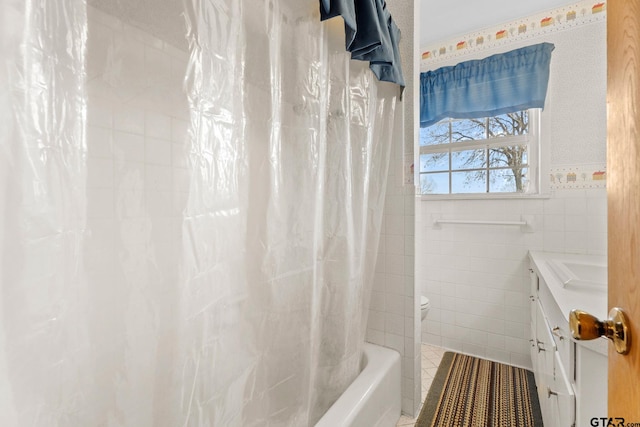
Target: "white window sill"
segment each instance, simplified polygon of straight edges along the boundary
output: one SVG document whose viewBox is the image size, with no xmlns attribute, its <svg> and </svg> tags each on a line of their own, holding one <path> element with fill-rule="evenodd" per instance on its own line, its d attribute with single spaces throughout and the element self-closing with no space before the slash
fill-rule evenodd
<svg viewBox="0 0 640 427">
<path fill-rule="evenodd" d="M 457 194 L 449 195 L 445 194 L 439 195 L 418 195 L 422 201 L 441 201 L 445 200 L 449 201 L 454 200 L 495 200 L 518 199 L 520 200 L 525 199 L 547 199 L 551 198 L 551 194 L 547 193 L 529 194 L 524 194 L 520 193 L 516 194 L 510 194 L 492 193 L 486 194 Z"/>
</svg>

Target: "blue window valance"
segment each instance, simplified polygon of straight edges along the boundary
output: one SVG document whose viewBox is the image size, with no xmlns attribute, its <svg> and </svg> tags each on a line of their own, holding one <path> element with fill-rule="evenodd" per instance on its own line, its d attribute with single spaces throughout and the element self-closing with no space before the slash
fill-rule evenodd
<svg viewBox="0 0 640 427">
<path fill-rule="evenodd" d="M 345 42 L 347 51 L 351 52 L 352 59 L 370 62 L 370 68 L 379 80 L 392 82 L 404 87 L 404 82 L 398 45 L 400 38 L 400 30 L 394 22 L 384 0 L 320 0 L 321 21 L 337 16 L 342 16 L 345 26 Z"/>
<path fill-rule="evenodd" d="M 475 118 L 493 116 L 530 108 L 543 108 L 548 84 L 550 60 L 554 45 L 549 43 L 542 43 L 494 55 L 484 59 L 467 61 L 453 66 L 443 67 L 436 70 L 420 73 L 420 127 L 427 127 L 445 118 Z"/>
</svg>

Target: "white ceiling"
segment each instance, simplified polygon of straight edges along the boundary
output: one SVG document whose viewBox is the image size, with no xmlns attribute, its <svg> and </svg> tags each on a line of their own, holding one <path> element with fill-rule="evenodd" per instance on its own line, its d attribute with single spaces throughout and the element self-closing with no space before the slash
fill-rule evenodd
<svg viewBox="0 0 640 427">
<path fill-rule="evenodd" d="M 420 48 L 428 47 L 436 42 L 445 40 L 489 27 L 521 18 L 561 6 L 576 3 L 576 0 L 446 0 L 420 0 L 421 28 Z"/>
</svg>

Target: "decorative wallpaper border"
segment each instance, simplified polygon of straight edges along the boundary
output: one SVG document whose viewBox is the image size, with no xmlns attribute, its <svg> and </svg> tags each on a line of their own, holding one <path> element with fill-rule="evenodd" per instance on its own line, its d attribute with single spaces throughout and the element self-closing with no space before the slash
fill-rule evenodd
<svg viewBox="0 0 640 427">
<path fill-rule="evenodd" d="M 549 173 L 550 185 L 550 189 L 579 189 L 602 188 L 606 188 L 606 164 L 589 164 L 575 165 L 557 166 L 551 167 Z"/>
<path fill-rule="evenodd" d="M 582 1 L 546 12 L 534 15 L 504 24 L 475 32 L 428 47 L 422 52 L 421 69 L 428 70 L 433 68 L 430 64 L 461 56 L 467 55 L 471 52 L 485 50 L 497 47 L 510 45 L 516 41 L 523 40 L 565 30 L 583 25 L 606 20 L 606 1 L 582 0 Z"/>
</svg>

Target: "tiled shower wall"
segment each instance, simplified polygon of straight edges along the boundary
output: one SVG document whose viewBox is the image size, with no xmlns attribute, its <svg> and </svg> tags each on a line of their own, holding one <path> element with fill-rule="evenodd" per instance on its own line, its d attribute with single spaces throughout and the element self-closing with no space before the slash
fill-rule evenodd
<svg viewBox="0 0 640 427">
<path fill-rule="evenodd" d="M 394 138 L 388 178 L 382 230 L 367 329 L 367 341 L 397 350 L 402 355 L 402 413 L 416 416 L 421 402 L 420 312 L 416 289 L 414 262 L 415 258 L 415 188 L 407 167 L 407 159 L 413 159 L 413 146 L 417 136 L 418 88 L 414 85 L 419 68 L 419 59 L 414 47 L 418 45 L 419 31 L 419 1 L 409 0 L 399 0 L 387 4 L 402 33 L 400 45 L 404 77 L 407 85 L 401 102 L 397 105 L 403 111 L 397 113 Z"/>
<path fill-rule="evenodd" d="M 177 278 L 176 250 L 181 248 L 181 212 L 185 207 L 189 184 L 186 149 L 188 111 L 186 99 L 181 89 L 187 55 L 161 41 L 93 8 L 89 8 L 87 63 L 88 120 L 87 135 L 88 161 L 88 210 L 85 270 L 99 300 L 94 306 L 103 310 L 90 318 L 97 320 L 89 328 L 104 346 L 96 363 L 102 369 L 97 381 L 104 381 L 104 392 L 130 397 L 120 402 L 120 410 L 136 415 L 140 399 L 155 399 L 160 408 L 170 386 L 144 374 L 153 371 L 153 364 L 170 366 L 172 349 L 168 346 L 172 339 L 149 331 L 172 331 L 171 326 L 163 323 L 175 318 L 171 301 L 176 299 L 167 296 Z M 142 371 L 126 360 L 147 361 L 151 367 Z M 143 329 L 127 327 L 128 319 L 136 319 L 130 324 L 145 325 Z M 127 378 L 129 382 L 123 381 L 114 387 L 112 378 Z M 125 365 L 128 372 L 120 372 Z"/>
<path fill-rule="evenodd" d="M 535 250 L 606 255 L 607 241 L 606 189 L 602 188 L 562 189 L 550 190 L 549 172 L 561 166 L 604 165 L 606 148 L 606 25 L 604 20 L 559 32 L 553 33 L 518 44 L 502 46 L 501 52 L 544 41 L 554 43 L 549 86 L 545 108 L 541 116 L 541 162 L 543 198 L 478 200 L 417 200 L 416 236 L 417 242 L 416 273 L 421 291 L 431 300 L 431 309 L 422 327 L 422 338 L 424 342 L 525 367 L 531 367 L 528 344 L 529 319 L 527 298 L 529 285 L 527 251 Z M 523 215 L 533 219 L 533 233 L 525 232 L 516 226 L 448 225 L 433 227 L 433 218 L 519 221 Z M 482 51 L 456 61 L 481 58 L 497 52 Z M 452 64 L 442 63 L 433 68 Z"/>
<path fill-rule="evenodd" d="M 391 167 L 388 182 L 382 231 L 368 321 L 367 341 L 397 350 L 402 355 L 402 376 L 403 412 L 410 415 L 416 412 L 415 404 L 420 405 L 420 365 L 415 362 L 415 353 L 420 359 L 419 344 L 420 333 L 419 324 L 419 309 L 416 305 L 415 297 L 414 258 L 414 187 L 399 184 L 398 168 Z M 397 150 L 392 162 L 396 164 L 401 164 L 400 154 L 401 150 Z M 416 366 L 419 374 L 415 376 Z"/>
</svg>

